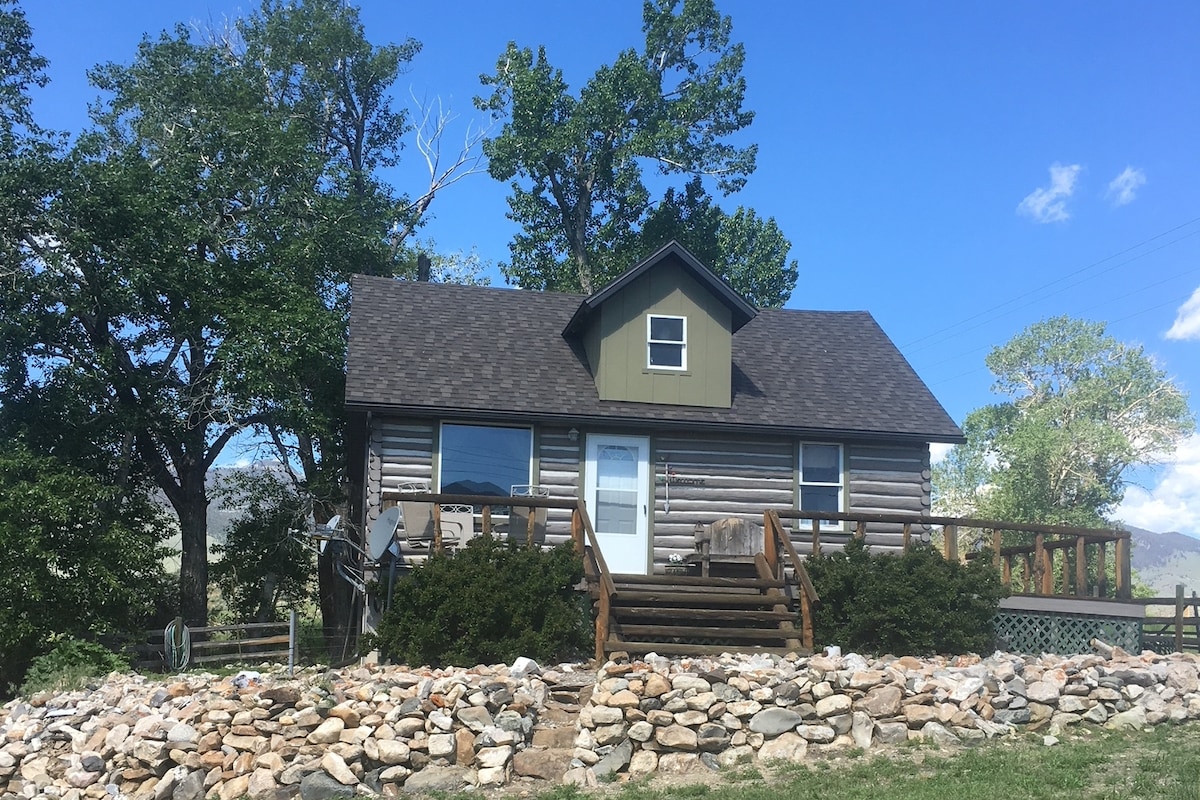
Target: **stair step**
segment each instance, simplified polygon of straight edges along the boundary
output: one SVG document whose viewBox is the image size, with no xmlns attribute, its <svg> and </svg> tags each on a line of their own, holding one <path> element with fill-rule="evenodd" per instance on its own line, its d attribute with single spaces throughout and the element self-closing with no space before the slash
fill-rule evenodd
<svg viewBox="0 0 1200 800">
<path fill-rule="evenodd" d="M 736 589 L 741 588 L 763 589 L 768 588 L 782 588 L 786 585 L 784 581 L 755 578 L 712 577 L 665 575 L 642 575 L 621 574 L 612 576 L 614 584 L 618 586 L 627 585 L 646 585 L 680 587 L 706 587 L 713 588 L 724 587 Z"/>
<path fill-rule="evenodd" d="M 725 639 L 733 640 L 748 639 L 752 640 L 781 642 L 789 638 L 795 638 L 799 635 L 795 630 L 787 631 L 777 628 L 714 627 L 629 624 L 619 624 L 620 633 L 622 637 L 641 636 L 657 636 L 663 639 L 676 638 Z"/>
<path fill-rule="evenodd" d="M 633 603 L 692 607 L 696 605 L 738 607 L 762 607 L 788 604 L 788 598 L 780 593 L 744 595 L 739 594 L 691 592 L 679 593 L 666 590 L 648 590 L 644 591 L 619 591 L 610 599 L 613 606 L 633 604 Z"/>
<path fill-rule="evenodd" d="M 684 618 L 697 621 L 714 620 L 730 621 L 738 623 L 796 621 L 796 613 L 789 611 L 750 609 L 711 608 L 677 608 L 657 606 L 613 606 L 612 611 L 619 621 L 633 619 L 675 619 Z"/>
<path fill-rule="evenodd" d="M 773 647 L 746 645 L 711 645 L 668 642 L 631 642 L 608 640 L 603 647 L 606 653 L 621 651 L 632 653 L 648 653 L 652 652 L 662 655 L 717 655 L 728 652 L 735 653 L 757 654 L 761 653 L 783 655 L 794 652 L 800 655 L 811 655 L 811 652 L 803 648 Z"/>
</svg>

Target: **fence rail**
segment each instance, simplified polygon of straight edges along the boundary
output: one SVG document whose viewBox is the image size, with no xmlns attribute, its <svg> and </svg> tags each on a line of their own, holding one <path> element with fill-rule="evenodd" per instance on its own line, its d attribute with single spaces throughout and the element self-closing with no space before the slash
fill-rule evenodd
<svg viewBox="0 0 1200 800">
<path fill-rule="evenodd" d="M 169 671 L 183 668 L 188 665 L 227 664 L 249 661 L 287 661 L 290 674 L 294 669 L 296 659 L 297 625 L 297 612 L 292 609 L 288 621 L 186 628 L 179 617 L 165 629 L 146 631 L 142 640 L 132 646 L 135 657 L 134 666 L 140 669 L 163 669 Z"/>
<path fill-rule="evenodd" d="M 1142 625 L 1142 647 L 1161 653 L 1193 651 L 1200 651 L 1200 598 L 1194 590 L 1188 598 L 1183 584 L 1177 584 L 1175 597 L 1135 598 L 1132 603 L 1146 606 L 1147 613 Z M 1152 613 L 1151 609 L 1160 610 L 1164 607 L 1170 609 L 1170 614 Z"/>
</svg>

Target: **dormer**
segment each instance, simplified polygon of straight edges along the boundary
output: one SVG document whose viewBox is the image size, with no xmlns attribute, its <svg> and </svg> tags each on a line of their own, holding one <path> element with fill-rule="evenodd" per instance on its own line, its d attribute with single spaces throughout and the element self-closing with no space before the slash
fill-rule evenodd
<svg viewBox="0 0 1200 800">
<path fill-rule="evenodd" d="M 756 310 L 677 242 L 671 242 L 583 301 L 562 334 L 581 341 L 600 399 L 729 409 L 732 398 L 732 335 L 756 315 Z"/>
</svg>

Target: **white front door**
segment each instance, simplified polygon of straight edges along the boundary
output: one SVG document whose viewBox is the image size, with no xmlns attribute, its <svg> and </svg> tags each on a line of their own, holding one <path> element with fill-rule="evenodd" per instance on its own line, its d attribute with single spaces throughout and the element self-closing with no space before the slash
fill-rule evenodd
<svg viewBox="0 0 1200 800">
<path fill-rule="evenodd" d="M 585 495 L 587 507 L 602 554 L 610 572 L 628 574 L 647 574 L 649 565 L 649 439 L 645 437 L 604 435 L 589 435 L 587 439 Z"/>
</svg>

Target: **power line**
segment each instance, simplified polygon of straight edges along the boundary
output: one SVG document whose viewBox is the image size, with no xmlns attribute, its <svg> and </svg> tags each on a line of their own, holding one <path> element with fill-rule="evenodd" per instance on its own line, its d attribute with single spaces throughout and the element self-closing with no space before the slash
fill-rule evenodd
<svg viewBox="0 0 1200 800">
<path fill-rule="evenodd" d="M 984 317 L 990 317 L 979 324 L 965 330 L 973 330 L 992 320 L 991 315 L 1021 300 L 1063 283 L 1088 271 L 1183 229 L 1200 221 L 1200 215 L 1069 273 L 1061 277 L 1025 292 L 949 325 L 926 334 L 903 345 L 902 349 L 908 352 L 925 349 L 933 344 L 914 348 L 915 345 L 961 327 L 965 324 Z M 1196 230 L 1169 242 L 1113 266 L 1099 273 L 1103 274 L 1170 246 L 1194 235 L 1200 234 L 1200 230 Z M 1074 286 L 1082 281 L 1078 281 L 1037 299 L 1042 300 Z M 1028 303 L 1017 308 L 1025 308 L 1033 303 Z"/>
</svg>

